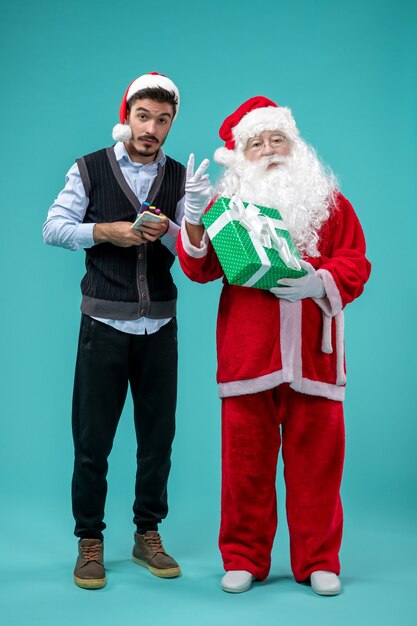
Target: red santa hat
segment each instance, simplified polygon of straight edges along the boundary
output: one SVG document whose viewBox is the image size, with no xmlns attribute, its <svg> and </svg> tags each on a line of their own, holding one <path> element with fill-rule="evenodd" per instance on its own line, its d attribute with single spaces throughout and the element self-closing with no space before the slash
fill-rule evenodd
<svg viewBox="0 0 417 626">
<path fill-rule="evenodd" d="M 127 103 L 131 97 L 139 91 L 148 88 L 154 88 L 159 87 L 167 91 L 174 93 L 178 101 L 175 114 L 173 119 L 175 119 L 178 113 L 180 101 L 179 91 L 176 85 L 166 76 L 155 72 L 150 72 L 139 77 L 130 83 L 122 99 L 119 111 L 119 115 L 120 123 L 115 125 L 113 129 L 112 136 L 115 141 L 128 141 L 132 135 L 130 127 L 125 123 L 127 112 Z"/>
<path fill-rule="evenodd" d="M 225 119 L 219 131 L 220 138 L 225 142 L 225 146 L 217 149 L 214 155 L 214 160 L 221 165 L 230 166 L 235 162 L 237 152 L 242 152 L 245 148 L 248 140 L 266 130 L 274 130 L 281 131 L 288 139 L 293 140 L 297 138 L 299 133 L 289 108 L 279 106 L 271 100 L 263 96 L 255 96 L 246 101 L 235 111 Z"/>
</svg>

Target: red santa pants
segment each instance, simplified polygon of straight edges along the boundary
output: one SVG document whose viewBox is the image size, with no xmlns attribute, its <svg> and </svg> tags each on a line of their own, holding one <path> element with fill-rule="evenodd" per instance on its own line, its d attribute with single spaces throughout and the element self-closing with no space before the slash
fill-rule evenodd
<svg viewBox="0 0 417 626">
<path fill-rule="evenodd" d="M 344 455 L 344 431 L 343 406 L 341 402 L 295 392 L 285 383 L 274 389 L 254 394 L 224 398 L 222 402 L 222 510 L 219 543 L 225 570 L 246 570 L 262 581 L 269 573 L 272 547 L 277 525 L 277 506 L 275 485 L 278 453 L 282 442 L 282 449 L 286 490 L 286 508 L 290 539 L 291 566 L 295 579 L 300 582 L 308 578 L 313 571 L 326 570 L 339 574 L 340 568 L 338 555 L 342 536 L 343 517 L 340 492 Z"/>
</svg>

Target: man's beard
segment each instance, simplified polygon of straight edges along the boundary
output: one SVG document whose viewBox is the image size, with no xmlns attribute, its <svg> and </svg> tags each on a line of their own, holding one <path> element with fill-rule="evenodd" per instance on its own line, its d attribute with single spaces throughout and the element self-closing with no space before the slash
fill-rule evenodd
<svg viewBox="0 0 417 626">
<path fill-rule="evenodd" d="M 218 183 L 217 192 L 223 196 L 230 197 L 236 193 L 243 201 L 278 209 L 300 253 L 315 257 L 320 256 L 317 247 L 319 229 L 329 216 L 333 202 L 336 185 L 336 180 L 333 174 L 325 170 L 312 148 L 299 139 L 293 143 L 290 157 L 284 157 L 275 155 L 252 162 L 247 161 L 242 153 L 238 153 L 236 163 L 226 171 Z M 267 167 L 277 163 L 274 167 Z"/>
<path fill-rule="evenodd" d="M 149 139 L 150 137 L 156 141 L 151 145 L 142 147 L 143 148 L 137 148 L 133 143 L 131 139 L 130 143 L 129 141 L 132 152 L 138 156 L 143 157 L 147 157 L 156 156 L 161 148 L 165 141 L 166 137 L 160 142 L 156 136 L 149 135 Z M 145 135 L 138 138 L 141 140 L 148 136 Z"/>
</svg>

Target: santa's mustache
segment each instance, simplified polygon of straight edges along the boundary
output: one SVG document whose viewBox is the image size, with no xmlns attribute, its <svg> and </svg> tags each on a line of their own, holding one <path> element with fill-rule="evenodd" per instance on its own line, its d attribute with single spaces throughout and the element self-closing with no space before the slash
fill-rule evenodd
<svg viewBox="0 0 417 626">
<path fill-rule="evenodd" d="M 272 155 L 268 157 L 262 157 L 261 162 L 262 162 L 267 166 L 273 164 L 282 164 L 287 162 L 288 161 L 288 157 L 279 155 Z"/>
<path fill-rule="evenodd" d="M 258 161 L 252 162 L 246 162 L 246 167 L 243 168 L 254 172 L 264 171 L 267 170 L 269 166 L 274 165 L 280 165 L 284 164 L 288 162 L 288 157 L 279 155 L 272 155 L 268 156 L 261 157 Z"/>
</svg>

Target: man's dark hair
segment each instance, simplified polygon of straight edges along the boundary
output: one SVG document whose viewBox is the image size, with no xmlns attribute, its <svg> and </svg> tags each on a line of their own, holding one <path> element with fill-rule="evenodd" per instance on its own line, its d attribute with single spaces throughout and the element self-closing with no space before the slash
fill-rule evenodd
<svg viewBox="0 0 417 626">
<path fill-rule="evenodd" d="M 178 99 L 173 91 L 169 91 L 160 87 L 150 87 L 139 90 L 128 100 L 126 108 L 128 114 L 131 108 L 136 101 L 140 99 L 147 99 L 154 100 L 160 103 L 167 103 L 172 105 L 173 109 L 173 117 L 175 117 L 176 112 L 178 103 Z"/>
</svg>

